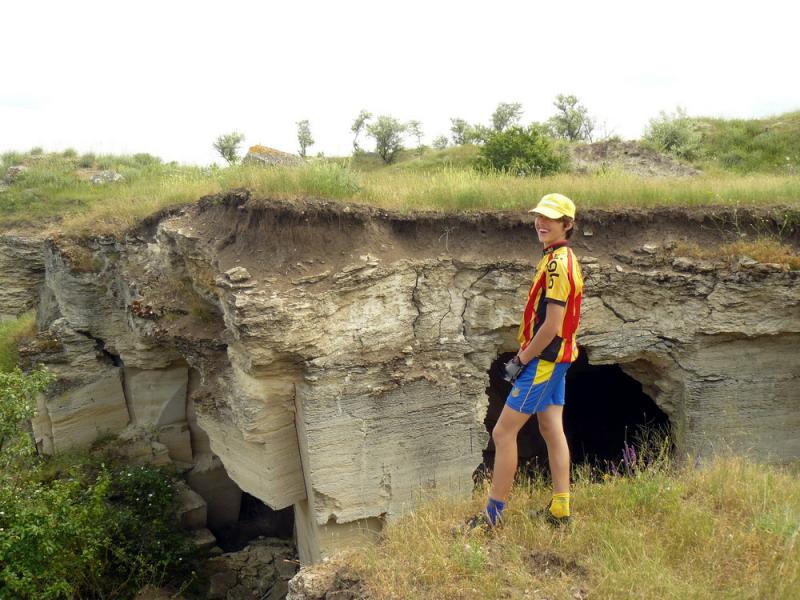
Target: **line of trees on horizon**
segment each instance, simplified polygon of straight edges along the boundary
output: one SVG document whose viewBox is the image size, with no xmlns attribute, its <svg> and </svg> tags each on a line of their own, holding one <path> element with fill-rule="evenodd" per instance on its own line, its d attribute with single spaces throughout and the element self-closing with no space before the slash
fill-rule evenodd
<svg viewBox="0 0 800 600">
<path fill-rule="evenodd" d="M 404 149 L 405 138 L 409 137 L 416 142 L 415 149 L 420 156 L 427 147 L 423 143 L 424 131 L 420 120 L 401 121 L 390 115 L 380 115 L 376 117 L 369 110 L 362 109 L 351 124 L 353 154 L 364 151 L 358 141 L 362 134 L 374 140 L 376 152 L 386 164 L 392 163 L 400 150 Z M 492 135 L 505 132 L 513 127 L 520 126 L 523 113 L 522 104 L 500 102 L 490 117 L 490 124 L 470 123 L 459 117 L 450 119 L 450 135 L 440 135 L 432 140 L 432 148 L 443 149 L 450 145 L 485 144 Z M 593 141 L 596 121 L 576 96 L 559 94 L 553 103 L 557 112 L 545 122 L 536 124 L 542 131 L 553 138 L 571 141 Z M 215 140 L 213 147 L 229 165 L 235 164 L 239 161 L 238 150 L 245 137 L 239 131 L 221 135 Z M 296 121 L 300 157 L 306 158 L 308 150 L 315 143 L 308 120 Z"/>
<path fill-rule="evenodd" d="M 450 118 L 449 135 L 440 134 L 432 140 L 431 146 L 436 149 L 469 144 L 481 146 L 482 157 L 488 166 L 517 172 L 521 174 L 551 172 L 560 168 L 553 156 L 558 154 L 554 145 L 560 142 L 592 142 L 619 138 L 603 124 L 603 131 L 598 135 L 598 121 L 576 95 L 558 94 L 553 102 L 555 113 L 545 121 L 522 124 L 524 111 L 521 103 L 499 103 L 490 117 L 488 124 L 470 122 L 460 117 Z M 409 137 L 414 142 L 417 155 L 421 156 L 428 147 L 423 142 L 424 134 L 422 122 L 416 119 L 404 122 L 390 115 L 376 115 L 365 109 L 361 109 L 351 125 L 353 154 L 365 152 L 360 143 L 363 135 L 373 139 L 375 152 L 385 164 L 393 163 Z M 642 137 L 660 150 L 683 159 L 691 159 L 699 143 L 699 133 L 684 109 L 680 107 L 673 113 L 662 111 L 657 118 L 650 119 Z M 218 136 L 212 146 L 229 165 L 237 164 L 239 158 L 238 150 L 245 137 L 238 131 Z M 309 121 L 305 119 L 297 122 L 298 155 L 307 158 L 308 149 L 315 144 Z M 536 147 L 537 167 L 532 169 L 530 159 L 523 157 Z M 502 160 L 487 156 L 497 152 L 510 155 Z"/>
</svg>

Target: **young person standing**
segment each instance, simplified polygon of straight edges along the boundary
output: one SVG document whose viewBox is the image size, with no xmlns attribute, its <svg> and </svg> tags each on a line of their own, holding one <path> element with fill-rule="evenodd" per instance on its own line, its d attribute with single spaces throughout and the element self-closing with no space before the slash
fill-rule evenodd
<svg viewBox="0 0 800 600">
<path fill-rule="evenodd" d="M 566 371 L 579 354 L 575 336 L 579 324 L 583 282 L 579 264 L 568 244 L 574 228 L 575 204 L 562 194 L 546 194 L 531 212 L 536 214 L 535 223 L 538 240 L 544 246 L 543 255 L 536 268 L 518 332 L 519 352 L 505 367 L 513 386 L 499 419 L 492 432 L 496 450 L 491 490 L 485 511 L 470 523 L 474 526 L 485 524 L 495 526 L 500 522 L 512 485 L 517 466 L 517 434 L 533 413 L 537 415 L 539 430 L 546 443 L 553 486 L 553 499 L 543 515 L 550 522 L 558 525 L 568 522 L 570 515 L 570 454 L 563 428 L 563 414 Z"/>
</svg>

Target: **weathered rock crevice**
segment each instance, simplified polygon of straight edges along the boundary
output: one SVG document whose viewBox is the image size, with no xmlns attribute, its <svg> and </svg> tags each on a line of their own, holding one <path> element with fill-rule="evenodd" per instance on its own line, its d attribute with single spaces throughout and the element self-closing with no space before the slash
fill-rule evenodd
<svg viewBox="0 0 800 600">
<path fill-rule="evenodd" d="M 185 470 L 187 482 L 207 503 L 207 520 L 220 526 L 237 519 L 243 490 L 274 509 L 294 507 L 296 537 L 302 561 L 313 561 L 376 531 L 412 507 L 424 487 L 466 495 L 489 438 L 485 426 L 490 365 L 504 352 L 515 352 L 517 324 L 539 252 L 529 214 L 405 214 L 319 202 L 259 201 L 243 192 L 205 199 L 195 206 L 165 214 L 117 240 L 50 239 L 42 249 L 44 276 L 39 295 L 39 336 L 25 356 L 50 365 L 60 381 L 42 402 L 34 429 L 44 452 L 91 444 L 97 436 L 110 432 L 139 445 L 141 456 L 164 457 Z M 753 261 L 711 265 L 675 254 L 675 239 L 714 244 L 724 239 L 726 213 L 652 211 L 621 213 L 598 211 L 583 213 L 573 245 L 582 262 L 586 283 L 580 342 L 590 365 L 618 365 L 669 418 L 678 453 L 706 453 L 726 444 L 741 452 L 757 449 L 761 459 L 783 461 L 800 457 L 796 433 L 800 411 L 796 350 L 800 335 L 799 273 Z M 740 213 L 736 225 L 739 234 L 747 217 Z"/>
</svg>

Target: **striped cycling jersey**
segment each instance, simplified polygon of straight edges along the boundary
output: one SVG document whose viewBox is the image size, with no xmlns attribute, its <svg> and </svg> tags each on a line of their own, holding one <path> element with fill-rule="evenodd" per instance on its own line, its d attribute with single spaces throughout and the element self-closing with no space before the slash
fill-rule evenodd
<svg viewBox="0 0 800 600">
<path fill-rule="evenodd" d="M 578 328 L 583 287 L 583 280 L 579 264 L 567 242 L 563 241 L 544 248 L 544 255 L 537 265 L 518 332 L 518 339 L 521 349 L 526 348 L 544 322 L 548 302 L 555 302 L 565 307 L 564 315 L 555 338 L 539 355 L 543 360 L 553 362 L 572 362 L 577 359 L 578 351 L 575 335 Z"/>
</svg>

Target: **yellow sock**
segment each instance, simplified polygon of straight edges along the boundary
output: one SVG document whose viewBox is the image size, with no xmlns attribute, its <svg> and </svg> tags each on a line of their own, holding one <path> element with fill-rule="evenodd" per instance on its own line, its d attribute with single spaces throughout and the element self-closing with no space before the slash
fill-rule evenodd
<svg viewBox="0 0 800 600">
<path fill-rule="evenodd" d="M 555 493 L 550 506 L 550 511 L 553 516 L 557 518 L 570 517 L 570 493 Z"/>
</svg>

